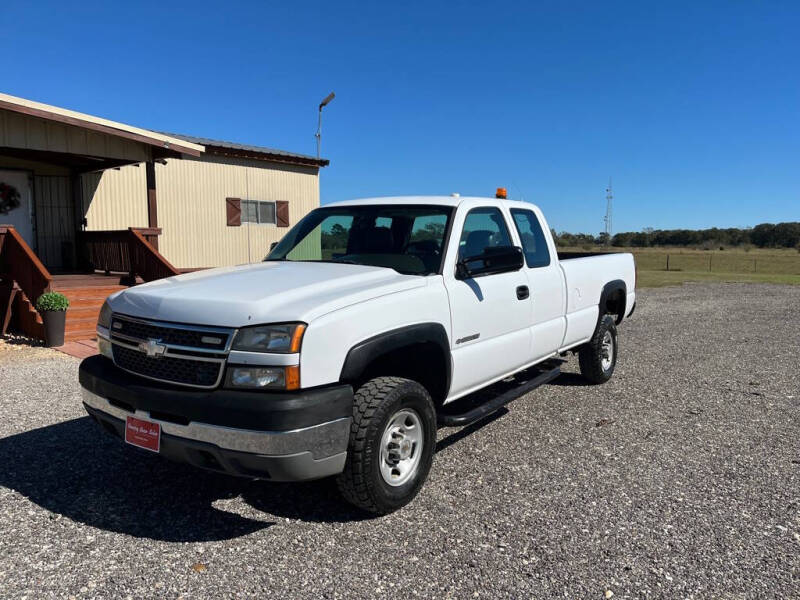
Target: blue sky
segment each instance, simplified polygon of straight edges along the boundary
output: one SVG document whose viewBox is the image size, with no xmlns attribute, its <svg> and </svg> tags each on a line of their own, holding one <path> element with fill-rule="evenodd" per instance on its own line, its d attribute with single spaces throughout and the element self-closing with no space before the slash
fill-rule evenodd
<svg viewBox="0 0 800 600">
<path fill-rule="evenodd" d="M 663 2 L 354 3 L 332 2 L 122 3 L 0 2 L 0 91 L 145 127 L 313 153 L 317 103 L 332 89 L 337 94 L 324 115 L 323 155 L 331 160 L 321 179 L 322 202 L 369 195 L 432 194 L 492 195 L 497 186 L 507 186 L 511 196 L 538 203 L 557 230 L 600 232 L 607 179 L 613 176 L 615 195 L 614 229 L 738 226 L 800 218 L 800 2 Z"/>
</svg>

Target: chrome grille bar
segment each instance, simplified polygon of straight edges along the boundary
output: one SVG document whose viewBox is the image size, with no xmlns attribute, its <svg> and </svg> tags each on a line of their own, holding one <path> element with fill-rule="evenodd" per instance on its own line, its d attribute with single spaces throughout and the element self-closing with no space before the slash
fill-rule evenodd
<svg viewBox="0 0 800 600">
<path fill-rule="evenodd" d="M 113 314 L 109 332 L 115 364 L 120 368 L 133 374 L 153 380 L 176 385 L 210 389 L 218 386 L 223 377 L 225 361 L 233 340 L 235 329 L 210 326 L 190 325 L 143 319 Z M 161 350 L 158 355 L 150 355 L 139 346 L 148 343 L 158 346 Z M 196 383 L 210 378 L 209 363 L 216 363 L 217 369 L 213 383 Z M 208 338 L 215 340 L 203 346 L 192 344 Z M 125 350 L 115 351 L 113 345 Z M 167 360 L 159 362 L 162 358 Z"/>
</svg>

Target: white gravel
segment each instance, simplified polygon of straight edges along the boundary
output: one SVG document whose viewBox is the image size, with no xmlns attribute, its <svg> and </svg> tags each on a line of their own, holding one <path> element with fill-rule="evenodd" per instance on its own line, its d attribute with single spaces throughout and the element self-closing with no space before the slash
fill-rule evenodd
<svg viewBox="0 0 800 600">
<path fill-rule="evenodd" d="M 34 349 L 22 360 L 0 357 L 0 598 L 40 598 L 377 597 L 529 597 L 612 598 L 800 597 L 800 287 L 743 284 L 690 284 L 680 287 L 642 291 L 635 316 L 620 329 L 621 355 L 614 379 L 604 386 L 585 386 L 575 375 L 578 363 L 571 358 L 561 379 L 511 404 L 508 411 L 477 428 L 440 430 L 440 446 L 428 483 L 412 506 L 383 518 L 365 518 L 339 500 L 330 481 L 291 485 L 252 482 L 210 474 L 126 447 L 94 426 L 81 409 L 76 360 L 45 349 Z"/>
</svg>

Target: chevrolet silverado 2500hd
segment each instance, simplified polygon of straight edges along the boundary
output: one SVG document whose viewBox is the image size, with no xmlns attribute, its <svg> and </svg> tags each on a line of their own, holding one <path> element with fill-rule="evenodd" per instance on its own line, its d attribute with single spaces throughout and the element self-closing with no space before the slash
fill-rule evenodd
<svg viewBox="0 0 800 600">
<path fill-rule="evenodd" d="M 457 400 L 517 373 L 540 373 L 521 385 L 518 395 L 558 375 L 554 360 L 568 351 L 577 352 L 582 376 L 597 384 L 612 377 L 618 354 L 617 325 L 635 309 L 635 267 L 631 254 L 559 256 L 544 217 L 534 204 L 497 199 L 456 197 L 398 197 L 341 202 L 315 209 L 292 228 L 260 264 L 200 271 L 129 288 L 110 297 L 102 309 L 97 328 L 99 355 L 83 360 L 79 374 L 85 408 L 105 429 L 130 443 L 200 467 L 252 478 L 286 481 L 336 476 L 345 499 L 366 510 L 386 514 L 413 499 L 428 475 L 435 449 L 437 424 L 460 425 L 478 419 L 510 400 L 507 392 L 463 413 L 452 412 Z"/>
</svg>

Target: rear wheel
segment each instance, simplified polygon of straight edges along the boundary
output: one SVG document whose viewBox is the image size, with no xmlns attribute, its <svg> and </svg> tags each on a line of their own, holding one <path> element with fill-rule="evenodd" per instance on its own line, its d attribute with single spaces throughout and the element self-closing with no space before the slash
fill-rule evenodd
<svg viewBox="0 0 800 600">
<path fill-rule="evenodd" d="M 354 415 L 345 467 L 337 480 L 340 491 L 349 502 L 369 512 L 385 514 L 401 508 L 415 497 L 427 477 L 432 461 L 436 439 L 436 421 L 434 405 L 426 389 L 415 381 L 396 377 L 381 377 L 370 380 L 360 387 L 355 394 Z"/>
<path fill-rule="evenodd" d="M 578 354 L 581 374 L 584 378 L 593 383 L 604 383 L 610 379 L 615 369 L 618 351 L 617 331 L 614 319 L 611 315 L 605 315 L 601 320 L 591 340 L 579 348 Z"/>
</svg>

